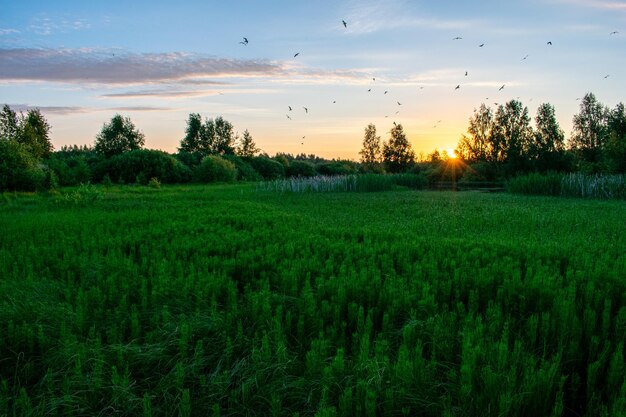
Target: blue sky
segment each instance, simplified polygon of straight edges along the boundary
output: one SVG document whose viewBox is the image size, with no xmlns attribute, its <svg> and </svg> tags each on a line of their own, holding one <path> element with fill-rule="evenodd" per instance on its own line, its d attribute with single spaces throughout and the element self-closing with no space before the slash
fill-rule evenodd
<svg viewBox="0 0 626 417">
<path fill-rule="evenodd" d="M 174 152 L 183 136 L 188 113 L 196 112 L 210 118 L 222 116 L 233 123 L 238 131 L 249 130 L 260 148 L 271 154 L 280 151 L 357 159 L 365 126 L 373 122 L 384 140 L 394 120 L 402 124 L 417 153 L 454 148 L 467 127 L 469 117 L 482 101 L 492 106 L 519 97 L 533 117 L 540 103 L 551 102 L 567 138 L 581 96 L 590 91 L 609 107 L 626 98 L 626 2 L 614 0 L 449 1 L 374 1 L 338 0 L 309 2 L 293 1 L 178 1 L 35 1 L 6 3 L 0 16 L 0 101 L 20 110 L 39 106 L 52 125 L 51 139 L 56 148 L 69 144 L 91 144 L 102 126 L 116 113 L 130 116 L 137 127 L 146 134 L 146 147 Z M 238 44 L 246 36 L 249 45 Z"/>
</svg>

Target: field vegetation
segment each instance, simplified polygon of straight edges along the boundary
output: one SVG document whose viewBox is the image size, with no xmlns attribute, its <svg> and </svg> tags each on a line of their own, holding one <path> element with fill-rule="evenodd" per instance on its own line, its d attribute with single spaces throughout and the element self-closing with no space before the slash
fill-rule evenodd
<svg viewBox="0 0 626 417">
<path fill-rule="evenodd" d="M 346 192 L 323 193 L 262 191 L 254 184 L 203 186 L 79 186 L 45 194 L 2 194 L 0 212 L 0 416 L 141 415 L 146 416 L 618 416 L 626 414 L 625 350 L 626 334 L 626 207 L 623 202 L 463 192 L 414 191 L 396 182 L 391 190 L 372 193 Z"/>
</svg>

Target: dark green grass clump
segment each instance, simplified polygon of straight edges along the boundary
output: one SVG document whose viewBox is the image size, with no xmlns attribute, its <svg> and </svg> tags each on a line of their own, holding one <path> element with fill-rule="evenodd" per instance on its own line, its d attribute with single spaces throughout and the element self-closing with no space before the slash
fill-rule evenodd
<svg viewBox="0 0 626 417">
<path fill-rule="evenodd" d="M 624 347 L 626 335 L 626 208 L 622 202 L 532 198 L 502 194 L 394 191 L 375 193 L 258 193 L 252 186 L 164 187 L 157 189 L 130 187 L 77 191 L 80 204 L 68 203 L 62 195 L 6 195 L 0 207 L 0 415 L 287 416 L 617 416 L 626 414 Z"/>
</svg>

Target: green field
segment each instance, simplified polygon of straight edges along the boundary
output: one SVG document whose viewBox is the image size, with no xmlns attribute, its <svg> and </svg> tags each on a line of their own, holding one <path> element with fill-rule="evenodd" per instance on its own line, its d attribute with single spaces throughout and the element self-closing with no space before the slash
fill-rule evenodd
<svg viewBox="0 0 626 417">
<path fill-rule="evenodd" d="M 232 416 L 626 416 L 625 348 L 626 334 L 626 204 L 622 201 L 600 201 L 463 192 L 392 191 L 373 193 L 280 193 L 256 190 L 252 185 L 219 186 L 88 188 L 62 191 L 62 195 L 4 195 L 0 201 L 0 416 L 57 415 Z"/>
</svg>

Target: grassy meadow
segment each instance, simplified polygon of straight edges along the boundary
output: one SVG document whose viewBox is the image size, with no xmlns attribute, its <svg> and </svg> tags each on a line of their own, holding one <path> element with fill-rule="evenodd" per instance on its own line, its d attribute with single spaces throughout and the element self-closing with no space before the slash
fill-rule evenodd
<svg viewBox="0 0 626 417">
<path fill-rule="evenodd" d="M 623 202 L 469 192 L 416 191 L 399 187 L 384 192 L 279 192 L 250 185 L 121 187 L 84 187 L 62 190 L 60 194 L 0 194 L 0 416 L 91 416 L 95 415 L 200 416 L 626 416 L 625 348 L 626 334 L 626 206 Z"/>
</svg>

